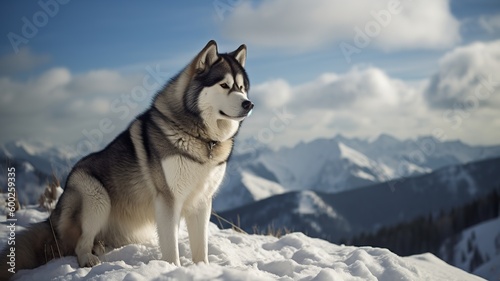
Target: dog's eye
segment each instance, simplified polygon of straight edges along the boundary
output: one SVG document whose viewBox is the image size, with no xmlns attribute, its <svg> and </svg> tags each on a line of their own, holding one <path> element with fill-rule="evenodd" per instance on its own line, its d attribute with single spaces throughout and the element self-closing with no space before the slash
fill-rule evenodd
<svg viewBox="0 0 500 281">
<path fill-rule="evenodd" d="M 227 83 L 223 83 L 219 85 L 224 89 L 229 89 L 229 87 Z"/>
</svg>

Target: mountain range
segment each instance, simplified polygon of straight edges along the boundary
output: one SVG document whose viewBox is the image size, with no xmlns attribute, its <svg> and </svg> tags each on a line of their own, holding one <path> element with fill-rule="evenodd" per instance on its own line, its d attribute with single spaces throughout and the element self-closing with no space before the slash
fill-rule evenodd
<svg viewBox="0 0 500 281">
<path fill-rule="evenodd" d="M 500 146 L 471 146 L 458 141 L 441 141 L 432 137 L 421 137 L 411 140 L 399 140 L 385 133 L 373 140 L 346 137 L 339 135 L 330 139 L 319 139 L 306 143 L 300 143 L 293 147 L 285 147 L 274 151 L 263 144 L 249 141 L 237 141 L 234 152 L 227 168 L 226 176 L 213 204 L 215 210 L 222 211 L 231 209 L 276 195 L 292 191 L 310 190 L 327 193 L 337 193 L 392 180 L 396 184 L 407 176 L 426 174 L 440 168 L 500 156 Z M 47 142 L 35 140 L 20 140 L 0 145 L 0 167 L 5 171 L 8 165 L 16 166 L 19 195 L 22 203 L 35 203 L 50 175 L 54 174 L 63 182 L 72 165 L 81 157 L 76 151 L 66 147 L 54 146 Z M 0 185 L 5 186 L 6 174 L 0 174 Z"/>
<path fill-rule="evenodd" d="M 410 177 L 402 181 L 396 180 L 336 193 L 328 193 L 308 190 L 290 192 L 278 195 L 227 211 L 218 213 L 224 218 L 235 223 L 248 233 L 257 230 L 266 231 L 269 227 L 277 229 L 288 229 L 305 233 L 312 237 L 316 237 L 339 243 L 342 239 L 352 237 L 361 233 L 371 233 L 383 227 L 393 226 L 398 223 L 408 221 L 420 216 L 434 215 L 468 203 L 495 190 L 500 191 L 500 178 L 497 174 L 500 170 L 500 157 L 461 165 L 449 166 L 428 174 Z M 219 222 L 214 217 L 213 222 Z"/>
<path fill-rule="evenodd" d="M 15 172 L 16 190 L 21 204 L 35 204 L 43 191 L 45 186 L 54 174 L 63 183 L 73 164 L 80 158 L 76 152 L 66 147 L 62 147 L 54 146 L 49 142 L 37 140 L 17 140 L 0 146 L 0 169 L 5 172 L 10 167 L 15 167 Z M 0 184 L 3 188 L 7 186 L 7 173 L 0 173 Z"/>
<path fill-rule="evenodd" d="M 306 143 L 300 143 L 290 148 L 282 148 L 276 151 L 250 143 L 238 143 L 233 157 L 229 163 L 225 179 L 214 201 L 214 210 L 223 211 L 261 200 L 274 195 L 292 191 L 312 190 L 327 193 L 336 193 L 389 181 L 394 187 L 410 176 L 426 174 L 441 168 L 500 156 L 500 146 L 471 146 L 459 141 L 440 141 L 433 137 L 422 137 L 412 140 L 400 140 L 384 134 L 373 140 L 366 140 L 355 138 L 347 138 L 340 135 L 330 139 L 319 139 Z"/>
</svg>

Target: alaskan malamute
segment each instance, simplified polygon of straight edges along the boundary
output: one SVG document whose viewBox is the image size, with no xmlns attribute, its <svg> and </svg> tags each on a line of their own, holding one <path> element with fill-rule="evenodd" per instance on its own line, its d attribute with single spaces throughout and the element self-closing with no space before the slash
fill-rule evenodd
<svg viewBox="0 0 500 281">
<path fill-rule="evenodd" d="M 28 230 L 18 235 L 16 243 L 16 270 L 36 267 L 46 262 L 48 257 L 58 256 L 57 246 L 62 255 L 76 255 L 81 267 L 93 266 L 100 263 L 98 256 L 104 254 L 104 247 L 118 247 L 131 243 L 140 243 L 143 239 L 144 227 L 156 224 L 162 259 L 179 266 L 178 229 L 181 217 L 185 218 L 188 231 L 193 262 L 208 262 L 207 251 L 207 230 L 212 204 L 212 198 L 223 178 L 234 140 L 242 122 L 255 106 L 248 98 L 249 80 L 244 69 L 247 51 L 244 44 L 232 53 L 220 54 L 215 41 L 210 41 L 193 60 L 156 95 L 150 108 L 138 117 L 103 150 L 89 155 L 82 159 L 74 166 L 67 179 L 64 192 L 49 220 L 34 225 Z M 1 254 L 1 276 L 7 273 L 5 255 Z"/>
</svg>

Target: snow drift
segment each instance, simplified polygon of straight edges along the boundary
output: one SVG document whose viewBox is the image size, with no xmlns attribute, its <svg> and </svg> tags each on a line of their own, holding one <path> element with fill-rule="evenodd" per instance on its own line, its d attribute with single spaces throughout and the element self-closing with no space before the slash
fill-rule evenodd
<svg viewBox="0 0 500 281">
<path fill-rule="evenodd" d="M 182 267 L 178 267 L 161 260 L 161 253 L 155 240 L 146 243 L 129 245 L 110 251 L 101 257 L 102 263 L 92 268 L 79 268 L 76 257 L 66 257 L 54 260 L 36 269 L 19 271 L 14 280 L 314 280 L 318 281 L 325 280 L 484 280 L 451 266 L 430 254 L 426 254 L 408 257 L 400 257 L 386 249 L 367 247 L 354 247 L 332 244 L 323 240 L 311 238 L 301 233 L 292 233 L 279 238 L 268 236 L 243 234 L 232 230 L 220 230 L 211 223 L 209 241 L 209 264 L 192 264 L 190 256 L 189 243 L 185 226 L 181 227 L 180 240 L 179 244 Z M 18 232 L 27 224 L 45 219 L 48 214 L 33 207 L 17 212 L 19 225 Z M 7 228 L 3 224 L 0 233 L 0 242 L 5 245 L 7 233 Z M 5 216 L 2 216 L 2 223 L 5 224 Z"/>
</svg>

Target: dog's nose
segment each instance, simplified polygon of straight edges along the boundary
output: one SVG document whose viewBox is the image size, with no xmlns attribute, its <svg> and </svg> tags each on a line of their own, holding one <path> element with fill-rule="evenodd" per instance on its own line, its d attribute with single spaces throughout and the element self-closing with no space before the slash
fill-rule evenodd
<svg viewBox="0 0 500 281">
<path fill-rule="evenodd" d="M 243 109 L 247 110 L 248 111 L 252 109 L 253 109 L 254 105 L 251 101 L 247 100 L 246 100 L 244 101 L 243 101 L 242 105 Z"/>
</svg>

